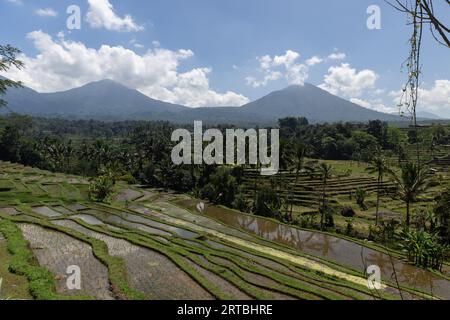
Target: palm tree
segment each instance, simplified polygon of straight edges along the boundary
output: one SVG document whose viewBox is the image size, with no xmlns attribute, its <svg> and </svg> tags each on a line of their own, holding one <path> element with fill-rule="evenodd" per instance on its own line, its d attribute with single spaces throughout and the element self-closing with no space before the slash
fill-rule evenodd
<svg viewBox="0 0 450 320">
<path fill-rule="evenodd" d="M 304 162 L 307 150 L 307 146 L 305 144 L 299 143 L 295 143 L 294 146 L 294 160 L 296 173 L 295 182 L 293 188 L 291 188 L 290 207 L 290 218 L 292 221 L 294 198 L 294 196 L 297 186 L 300 175 L 301 170 L 304 169 Z"/>
<path fill-rule="evenodd" d="M 377 189 L 376 212 L 376 224 L 374 225 L 378 226 L 379 214 L 380 197 L 381 185 L 383 181 L 384 176 L 389 169 L 387 159 L 380 153 L 379 153 L 373 157 L 371 162 L 371 166 L 366 169 L 369 173 L 373 174 L 377 173 Z"/>
<path fill-rule="evenodd" d="M 70 140 L 62 145 L 62 153 L 65 160 L 65 164 L 66 168 L 65 172 L 69 172 L 70 170 L 71 158 L 74 154 L 75 153 L 75 149 L 72 144 L 72 140 Z"/>
<path fill-rule="evenodd" d="M 321 219 L 320 226 L 321 224 L 321 229 L 323 229 L 325 214 L 326 208 L 326 189 L 328 181 L 332 176 L 332 166 L 325 163 L 320 163 L 318 167 L 318 172 L 321 178 L 322 184 L 322 196 L 321 215 Z"/>
<path fill-rule="evenodd" d="M 283 178 L 283 174 L 279 173 L 273 177 L 276 190 L 280 197 L 284 197 L 284 201 L 286 217 L 287 221 L 292 221 L 292 217 L 289 213 L 289 200 L 288 202 L 289 195 L 289 191 L 287 187 L 289 183 L 289 177 Z M 293 162 L 293 154 L 292 150 L 294 146 L 292 141 L 282 140 L 280 142 L 280 152 L 279 167 L 281 172 L 288 169 L 292 166 Z"/>
<path fill-rule="evenodd" d="M 426 190 L 429 186 L 430 175 L 426 166 L 421 166 L 411 162 L 407 162 L 407 163 L 401 166 L 401 173 L 399 174 L 391 170 L 388 171 L 390 175 L 397 184 L 398 188 L 397 192 L 401 199 L 405 202 L 406 206 L 406 225 L 408 229 L 411 221 L 410 212 L 410 206 L 412 202 L 416 201 L 417 197 Z"/>
</svg>

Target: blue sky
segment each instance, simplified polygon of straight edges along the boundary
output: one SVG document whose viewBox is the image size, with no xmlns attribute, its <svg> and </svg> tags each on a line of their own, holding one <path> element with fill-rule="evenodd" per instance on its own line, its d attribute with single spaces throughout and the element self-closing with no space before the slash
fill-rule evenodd
<svg viewBox="0 0 450 320">
<path fill-rule="evenodd" d="M 62 0 L 56 1 L 34 0 L 0 0 L 0 43 L 9 43 L 22 49 L 27 69 L 6 74 L 39 91 L 60 91 L 103 78 L 114 79 L 157 99 L 194 106 L 239 105 L 292 84 L 312 83 L 340 96 L 370 108 L 391 112 L 396 110 L 395 100 L 406 76 L 400 72 L 400 66 L 407 56 L 410 27 L 406 26 L 406 17 L 389 7 L 384 1 L 370 0 L 349 0 L 343 1 L 321 0 L 311 1 L 289 0 L 102 0 Z M 422 109 L 450 117 L 450 50 L 434 42 L 426 33 L 423 50 L 423 72 Z M 67 30 L 67 8 L 76 4 L 81 10 L 81 30 Z M 378 5 L 381 10 L 381 30 L 368 30 L 366 22 L 369 17 L 366 9 L 371 5 Z M 449 10 L 442 5 L 441 10 Z"/>
</svg>

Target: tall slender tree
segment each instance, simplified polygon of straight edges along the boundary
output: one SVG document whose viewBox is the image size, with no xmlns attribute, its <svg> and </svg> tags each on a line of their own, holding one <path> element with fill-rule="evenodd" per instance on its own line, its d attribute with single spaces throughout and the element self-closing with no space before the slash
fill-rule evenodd
<svg viewBox="0 0 450 320">
<path fill-rule="evenodd" d="M 321 178 L 322 184 L 322 195 L 320 211 L 321 213 L 321 218 L 320 225 L 322 230 L 324 226 L 325 216 L 325 215 L 327 208 L 327 196 L 326 194 L 328 181 L 332 176 L 332 170 L 333 170 L 332 166 L 325 163 L 320 163 L 318 167 L 318 172 Z"/>
<path fill-rule="evenodd" d="M 304 169 L 305 163 L 305 158 L 307 150 L 307 146 L 305 144 L 299 143 L 295 143 L 294 146 L 294 153 L 295 173 L 296 173 L 294 185 L 291 189 L 290 192 L 291 196 L 290 197 L 290 210 L 289 212 L 290 218 L 292 221 L 293 212 L 294 198 L 301 171 Z"/>
<path fill-rule="evenodd" d="M 450 48 L 450 28 L 443 19 L 444 15 L 440 18 L 438 14 L 438 10 L 435 10 L 435 4 L 439 1 L 435 0 L 386 0 L 388 4 L 407 15 L 408 19 L 408 23 L 412 28 L 412 34 L 409 40 L 410 46 L 410 53 L 404 64 L 406 65 L 407 73 L 407 82 L 403 89 L 403 93 L 400 99 L 399 106 L 400 108 L 404 107 L 411 116 L 413 124 L 413 128 L 417 139 L 416 146 L 417 165 L 420 166 L 420 153 L 417 118 L 417 109 L 419 97 L 419 92 L 421 69 L 421 54 L 423 35 L 425 26 L 429 27 L 431 34 L 438 43 Z M 450 8 L 450 0 L 442 0 L 441 4 L 448 9 Z"/>
<path fill-rule="evenodd" d="M 389 168 L 388 167 L 388 162 L 386 158 L 382 154 L 380 150 L 372 159 L 371 162 L 371 166 L 366 169 L 369 173 L 376 174 L 377 174 L 377 189 L 376 212 L 376 226 L 378 225 L 379 219 L 380 196 L 381 192 L 381 186 L 383 182 L 383 179 Z"/>
<path fill-rule="evenodd" d="M 401 166 L 401 170 L 400 174 L 399 174 L 392 170 L 388 170 L 389 174 L 397 184 L 398 188 L 397 192 L 401 199 L 405 202 L 406 206 L 406 227 L 409 229 L 411 221 L 410 208 L 411 204 L 418 199 L 416 198 L 429 188 L 430 177 L 429 170 L 426 166 L 421 166 L 411 162 L 407 162 L 407 163 Z"/>
</svg>

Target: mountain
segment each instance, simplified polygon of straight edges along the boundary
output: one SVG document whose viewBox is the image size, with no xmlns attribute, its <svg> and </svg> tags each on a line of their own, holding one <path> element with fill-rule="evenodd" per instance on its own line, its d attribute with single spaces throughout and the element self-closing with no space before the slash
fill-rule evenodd
<svg viewBox="0 0 450 320">
<path fill-rule="evenodd" d="M 437 115 L 430 112 L 425 111 L 421 111 L 417 113 L 417 117 L 419 118 L 433 120 L 442 120 L 443 118 Z"/>
<path fill-rule="evenodd" d="M 399 117 L 365 108 L 333 95 L 313 85 L 307 83 L 303 86 L 291 86 L 283 90 L 274 92 L 260 99 L 250 103 L 242 107 L 246 112 L 257 112 L 269 117 L 282 118 L 288 116 L 304 116 L 312 122 L 336 122 L 340 121 L 357 122 L 361 122 L 371 120 L 398 121 Z"/>
<path fill-rule="evenodd" d="M 150 98 L 136 90 L 127 87 L 111 80 L 102 80 L 97 82 L 93 82 L 81 87 L 62 92 L 48 93 L 38 93 L 30 88 L 13 89 L 9 89 L 4 99 L 8 102 L 8 107 L 15 112 L 32 115 L 69 118 L 82 119 L 110 120 L 131 119 L 139 119 L 141 114 L 147 114 L 148 118 L 156 117 L 158 114 L 168 112 L 179 112 L 187 108 L 185 107 L 156 100 Z"/>
<path fill-rule="evenodd" d="M 253 125 L 260 124 L 268 125 L 276 124 L 278 119 L 290 116 L 307 117 L 312 123 L 345 121 L 352 122 L 365 122 L 369 120 L 402 121 L 399 116 L 382 113 L 365 108 L 333 95 L 311 84 L 306 84 L 302 86 L 291 86 L 283 90 L 273 92 L 255 101 L 240 107 L 189 108 L 152 99 L 136 90 L 127 87 L 111 80 L 96 81 L 81 87 L 61 92 L 51 93 L 40 93 L 28 88 L 10 89 L 4 98 L 8 103 L 8 107 L 14 112 L 36 116 L 55 117 L 74 119 L 90 119 L 110 121 L 123 120 L 164 120 L 179 123 L 191 123 L 197 119 L 209 124 L 217 124 L 221 123 Z"/>
<path fill-rule="evenodd" d="M 29 114 L 34 115 L 43 114 L 48 107 L 47 103 L 41 94 L 27 87 L 24 87 L 19 89 L 13 88 L 8 89 L 6 95 L 0 97 L 2 99 L 8 102 L 8 108 L 18 113 Z M 0 80 L 5 78 L 0 76 Z M 4 110 L 0 110 L 3 114 Z"/>
</svg>

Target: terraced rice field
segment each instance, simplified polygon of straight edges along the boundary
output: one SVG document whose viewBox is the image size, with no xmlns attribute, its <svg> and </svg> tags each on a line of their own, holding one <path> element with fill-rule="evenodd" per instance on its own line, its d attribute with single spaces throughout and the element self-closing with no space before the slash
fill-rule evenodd
<svg viewBox="0 0 450 320">
<path fill-rule="evenodd" d="M 278 191 L 283 197 L 287 195 L 290 196 L 296 205 L 311 208 L 318 208 L 322 195 L 323 188 L 322 183 L 318 177 L 312 177 L 306 174 L 300 174 L 296 184 L 296 177 L 295 173 L 287 172 L 281 172 L 277 178 L 284 187 Z M 333 197 L 340 196 L 354 196 L 358 188 L 363 189 L 367 192 L 375 192 L 378 187 L 376 178 L 368 175 L 364 176 L 353 177 L 337 176 L 328 181 L 326 191 L 327 195 L 333 200 Z M 257 172 L 253 170 L 247 170 L 245 175 L 244 182 L 246 193 L 249 197 L 253 196 L 254 185 L 257 178 L 259 183 L 271 184 L 271 177 L 261 178 Z M 383 181 L 380 187 L 387 193 L 392 192 L 396 185 L 389 181 Z"/>
<path fill-rule="evenodd" d="M 269 220 L 255 217 L 221 207 L 207 206 L 203 212 L 196 211 L 198 201 L 187 196 L 118 184 L 113 203 L 107 204 L 90 202 L 87 196 L 88 182 L 84 178 L 55 174 L 14 164 L 0 163 L 0 276 L 6 280 L 3 295 L 23 299 L 192 299 L 197 300 L 220 299 L 312 299 L 450 299 L 450 281 L 444 276 L 419 269 L 406 263 L 398 252 L 387 253 L 383 248 L 327 234 L 298 229 Z M 364 270 L 367 264 L 379 264 L 382 269 L 383 290 L 369 291 Z M 69 266 L 79 266 L 81 273 L 81 288 L 75 289 L 66 286 L 72 275 L 67 272 Z"/>
<path fill-rule="evenodd" d="M 340 210 L 344 207 L 351 207 L 354 211 L 353 227 L 358 238 L 364 239 L 369 237 L 370 226 L 374 225 L 376 216 L 376 197 L 378 185 L 376 175 L 367 173 L 367 164 L 350 161 L 324 161 L 333 167 L 333 176 L 327 183 L 326 192 L 327 200 L 336 210 L 334 217 L 337 230 L 345 232 L 348 219 L 340 215 Z M 318 176 L 302 173 L 297 178 L 295 173 L 283 170 L 279 175 L 272 177 L 262 177 L 255 170 L 247 169 L 244 174 L 243 183 L 245 194 L 251 203 L 254 199 L 255 184 L 272 186 L 281 197 L 294 203 L 293 209 L 294 219 L 301 220 L 302 216 L 316 217 L 317 222 L 319 205 L 322 200 L 323 185 Z M 418 212 L 429 209 L 433 205 L 435 197 L 439 196 L 443 191 L 450 187 L 450 174 L 446 165 L 447 157 L 434 160 L 430 165 L 435 171 L 434 180 L 434 185 L 425 192 L 411 205 L 413 216 Z M 406 209 L 405 203 L 396 195 L 396 184 L 386 175 L 380 186 L 380 204 L 379 217 L 386 222 L 394 220 L 401 224 L 405 219 Z M 361 208 L 357 203 L 356 195 L 358 188 L 365 191 L 365 208 Z M 435 165 L 439 160 L 442 166 Z M 442 149 L 444 153 L 448 149 Z"/>
<path fill-rule="evenodd" d="M 450 168 L 450 160 L 449 162 L 450 154 L 450 146 L 438 146 L 433 149 L 430 145 L 423 145 L 423 144 L 419 146 L 419 158 L 422 163 L 426 163 L 431 165 L 434 169 L 440 172 L 448 172 Z M 408 159 L 417 159 L 417 145 L 407 145 L 405 149 L 405 154 Z M 393 164 L 397 164 L 400 160 L 395 156 L 391 156 L 390 159 Z M 407 161 L 403 159 L 399 162 L 404 163 Z"/>
</svg>

